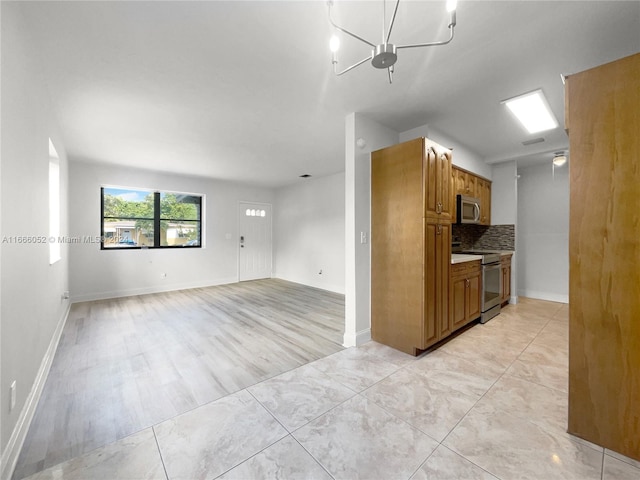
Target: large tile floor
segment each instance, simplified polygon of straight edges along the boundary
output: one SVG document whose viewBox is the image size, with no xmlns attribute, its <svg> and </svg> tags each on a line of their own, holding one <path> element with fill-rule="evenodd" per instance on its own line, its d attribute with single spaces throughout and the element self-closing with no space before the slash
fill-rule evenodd
<svg viewBox="0 0 640 480">
<path fill-rule="evenodd" d="M 486 325 L 476 325 L 433 352 L 414 358 L 372 342 L 357 348 L 346 349 L 261 382 L 144 429 L 125 438 L 35 474 L 29 479 L 70 479 L 260 479 L 264 478 L 333 479 L 566 479 L 639 480 L 640 464 L 567 434 L 567 305 L 521 298 L 519 305 L 510 305 Z"/>
</svg>

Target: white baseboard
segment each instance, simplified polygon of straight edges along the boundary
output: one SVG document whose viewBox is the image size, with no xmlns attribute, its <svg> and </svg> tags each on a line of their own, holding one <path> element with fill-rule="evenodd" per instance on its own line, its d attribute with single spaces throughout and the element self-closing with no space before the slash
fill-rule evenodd
<svg viewBox="0 0 640 480">
<path fill-rule="evenodd" d="M 238 276 L 206 282 L 193 282 L 158 286 L 108 291 L 104 292 L 99 292 L 77 295 L 72 294 L 71 299 L 73 303 L 88 301 L 100 300 L 150 294 L 198 288 L 202 288 L 233 283 L 238 283 Z"/>
<path fill-rule="evenodd" d="M 300 284 L 340 294 L 344 295 L 345 291 L 344 286 L 342 286 L 320 282 L 321 281 L 311 281 L 307 278 L 293 277 L 277 274 L 279 273 L 274 273 L 273 278 Z"/>
<path fill-rule="evenodd" d="M 517 295 L 524 297 L 542 300 L 564 303 L 569 303 L 568 294 L 559 294 L 550 292 L 546 292 L 529 290 L 519 290 Z"/>
<path fill-rule="evenodd" d="M 12 476 L 21 450 L 33 418 L 55 355 L 61 336 L 69 314 L 71 302 L 67 302 L 66 306 L 59 320 L 41 364 L 34 382 L 6 447 L 2 453 L 0 463 L 1 469 L 0 476 L 0 480 L 10 480 Z"/>
<path fill-rule="evenodd" d="M 371 330 L 372 329 L 368 328 L 357 332 L 354 334 L 345 332 L 343 339 L 343 346 L 346 347 L 359 346 L 371 340 Z"/>
</svg>

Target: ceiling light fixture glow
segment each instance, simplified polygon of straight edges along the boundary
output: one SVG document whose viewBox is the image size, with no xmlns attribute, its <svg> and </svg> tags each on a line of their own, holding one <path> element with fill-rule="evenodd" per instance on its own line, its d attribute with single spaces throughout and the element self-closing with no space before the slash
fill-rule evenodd
<svg viewBox="0 0 640 480">
<path fill-rule="evenodd" d="M 530 134 L 536 133 L 553 129 L 558 127 L 558 123 L 550 108 L 542 90 L 537 90 L 501 102 L 507 106 Z"/>
<path fill-rule="evenodd" d="M 552 161 L 554 165 L 554 166 L 559 167 L 563 166 L 567 161 L 567 158 L 564 152 L 556 152 Z"/>
<path fill-rule="evenodd" d="M 425 47 L 443 45 L 450 43 L 453 39 L 454 35 L 454 29 L 456 25 L 456 14 L 457 0 L 446 0 L 446 7 L 449 17 L 448 29 L 450 30 L 449 38 L 444 41 L 439 41 L 426 43 L 402 45 L 395 45 L 389 42 L 394 24 L 400 0 L 396 0 L 395 7 L 387 30 L 385 32 L 386 16 L 386 0 L 382 0 L 383 4 L 382 33 L 382 43 L 376 44 L 369 41 L 337 25 L 333 20 L 331 14 L 331 9 L 333 5 L 333 0 L 327 0 L 329 21 L 336 30 L 345 34 L 367 45 L 371 48 L 370 55 L 341 71 L 338 71 L 338 63 L 337 52 L 339 45 L 339 40 L 335 35 L 331 40 L 330 45 L 332 53 L 332 63 L 334 72 L 336 76 L 340 76 L 363 64 L 369 60 L 375 68 L 382 69 L 386 69 L 388 74 L 389 83 L 392 83 L 393 78 L 394 66 L 397 61 L 397 53 L 399 49 Z"/>
</svg>

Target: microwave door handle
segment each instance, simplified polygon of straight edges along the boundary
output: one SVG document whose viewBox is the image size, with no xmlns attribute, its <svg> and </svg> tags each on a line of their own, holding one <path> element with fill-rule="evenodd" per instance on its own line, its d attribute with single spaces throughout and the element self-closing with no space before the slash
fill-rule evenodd
<svg viewBox="0 0 640 480">
<path fill-rule="evenodd" d="M 474 203 L 474 207 L 475 215 L 474 221 L 479 221 L 480 219 L 480 208 L 478 204 L 479 203 Z"/>
</svg>

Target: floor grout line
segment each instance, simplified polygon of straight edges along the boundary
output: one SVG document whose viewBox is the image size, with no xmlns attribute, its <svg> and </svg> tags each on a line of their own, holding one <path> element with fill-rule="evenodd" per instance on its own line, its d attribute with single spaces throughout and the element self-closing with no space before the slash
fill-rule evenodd
<svg viewBox="0 0 640 480">
<path fill-rule="evenodd" d="M 162 453 L 157 436 L 156 432 L 154 427 L 151 427 L 154 437 L 155 442 L 163 468 L 166 478 L 166 480 L 170 480 L 164 459 Z"/>
</svg>

